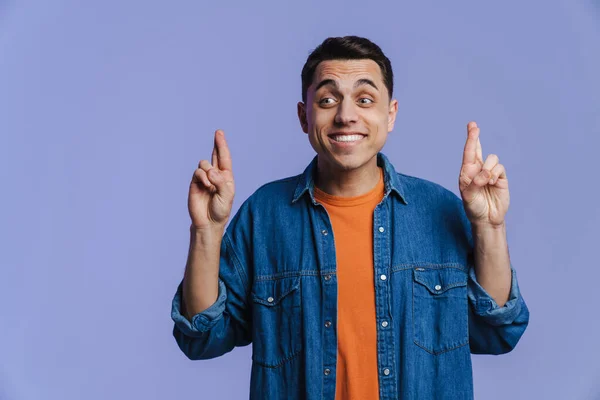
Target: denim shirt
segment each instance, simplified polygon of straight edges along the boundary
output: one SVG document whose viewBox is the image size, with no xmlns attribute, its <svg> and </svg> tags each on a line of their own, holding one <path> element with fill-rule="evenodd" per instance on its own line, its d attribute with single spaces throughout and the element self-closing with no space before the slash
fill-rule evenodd
<svg viewBox="0 0 600 400">
<path fill-rule="evenodd" d="M 210 308 L 188 320 L 180 313 L 181 283 L 172 302 L 173 335 L 182 352 L 192 360 L 216 358 L 238 346 L 253 344 L 250 399 L 335 399 L 337 343 L 336 330 L 337 306 L 336 251 L 332 226 L 326 210 L 313 196 L 317 160 L 316 156 L 302 174 L 265 184 L 244 202 L 227 227 L 221 244 L 218 299 Z M 471 228 L 460 198 L 440 185 L 396 172 L 385 155 L 378 153 L 377 162 L 384 170 L 384 197 L 374 210 L 373 219 L 374 284 L 375 288 L 379 398 L 408 400 L 427 399 L 473 399 L 471 354 L 503 354 L 514 348 L 529 323 L 529 311 L 519 291 L 515 270 L 511 265 L 512 279 L 509 301 L 501 308 L 478 282 L 475 276 Z"/>
</svg>

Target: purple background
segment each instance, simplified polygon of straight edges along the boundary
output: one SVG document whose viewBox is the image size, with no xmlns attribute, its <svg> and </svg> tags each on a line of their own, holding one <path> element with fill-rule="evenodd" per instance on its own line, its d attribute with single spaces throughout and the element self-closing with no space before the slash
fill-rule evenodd
<svg viewBox="0 0 600 400">
<path fill-rule="evenodd" d="M 457 180 L 469 119 L 480 123 L 484 156 L 495 152 L 506 167 L 511 189 L 511 205 L 507 218 L 511 256 L 532 315 L 529 328 L 515 350 L 504 356 L 473 356 L 475 389 L 477 399 L 600 399 L 599 261 L 598 151 L 600 128 L 600 2 L 579 0 L 480 2 L 321 2 L 221 3 L 205 1 L 153 2 L 0 1 L 0 273 L 0 399 L 247 399 L 251 350 L 246 346 L 213 361 L 189 362 L 171 337 L 170 302 L 184 269 L 189 243 L 187 189 L 198 160 L 210 158 L 214 129 L 224 128 L 232 151 L 237 190 L 234 211 L 262 183 L 301 172 L 314 153 L 296 118 L 296 103 L 300 98 L 300 72 L 308 53 L 326 37 L 353 34 L 369 37 L 381 46 L 394 65 L 399 113 L 396 127 L 383 150 L 400 172 L 433 180 L 458 193 Z"/>
</svg>

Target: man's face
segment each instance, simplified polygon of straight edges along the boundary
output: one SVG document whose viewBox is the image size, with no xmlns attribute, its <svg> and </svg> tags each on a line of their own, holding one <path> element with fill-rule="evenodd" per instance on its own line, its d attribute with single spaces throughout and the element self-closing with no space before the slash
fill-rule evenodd
<svg viewBox="0 0 600 400">
<path fill-rule="evenodd" d="M 316 70 L 311 84 L 308 88 L 306 103 L 298 103 L 298 114 L 303 131 L 308 134 L 310 143 L 318 155 L 320 165 L 334 172 L 351 171 L 371 163 L 376 166 L 376 155 L 384 146 L 388 133 L 393 129 L 397 108 L 397 100 L 390 101 L 380 68 L 372 59 L 362 60 L 333 60 L 320 62 Z"/>
</svg>

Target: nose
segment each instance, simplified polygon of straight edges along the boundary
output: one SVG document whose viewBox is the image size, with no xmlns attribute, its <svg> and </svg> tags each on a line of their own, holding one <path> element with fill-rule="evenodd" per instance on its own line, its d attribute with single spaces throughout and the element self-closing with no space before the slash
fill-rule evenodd
<svg viewBox="0 0 600 400">
<path fill-rule="evenodd" d="M 359 119 L 356 110 L 355 105 L 353 101 L 344 99 L 340 103 L 337 109 L 337 112 L 335 118 L 335 123 L 342 125 L 347 125 L 355 122 Z"/>
</svg>

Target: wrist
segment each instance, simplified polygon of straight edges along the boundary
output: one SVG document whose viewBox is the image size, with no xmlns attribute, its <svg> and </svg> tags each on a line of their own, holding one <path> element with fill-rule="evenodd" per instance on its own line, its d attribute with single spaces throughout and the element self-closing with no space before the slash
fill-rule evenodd
<svg viewBox="0 0 600 400">
<path fill-rule="evenodd" d="M 504 231 L 506 227 L 506 225 L 504 219 L 501 223 L 497 224 L 492 223 L 488 221 L 479 221 L 471 222 L 471 224 L 473 231 L 480 231 L 478 232 L 487 231 L 494 231 L 492 232 L 500 231 Z"/>
<path fill-rule="evenodd" d="M 211 225 L 204 227 L 197 227 L 192 224 L 190 226 L 190 233 L 192 240 L 199 240 L 203 242 L 214 238 L 221 239 L 225 231 L 225 225 Z"/>
</svg>

